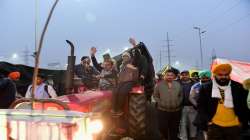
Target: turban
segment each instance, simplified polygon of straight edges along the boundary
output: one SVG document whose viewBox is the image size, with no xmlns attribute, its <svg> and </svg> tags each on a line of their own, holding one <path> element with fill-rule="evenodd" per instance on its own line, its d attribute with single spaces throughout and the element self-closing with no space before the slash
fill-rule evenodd
<svg viewBox="0 0 250 140">
<path fill-rule="evenodd" d="M 200 78 L 205 77 L 210 78 L 211 76 L 211 72 L 208 70 L 201 70 L 203 71 L 199 71 L 199 76 Z"/>
<path fill-rule="evenodd" d="M 196 71 L 193 72 L 189 75 L 192 77 L 198 77 L 199 75 L 200 74 Z"/>
<path fill-rule="evenodd" d="M 218 64 L 212 67 L 212 73 L 215 75 L 217 75 L 219 71 L 225 71 L 230 74 L 232 70 L 232 66 L 229 64 Z"/>
<path fill-rule="evenodd" d="M 14 71 L 16 72 L 13 72 L 9 73 L 8 77 L 13 80 L 18 80 L 19 79 L 21 75 L 20 72 Z"/>
</svg>

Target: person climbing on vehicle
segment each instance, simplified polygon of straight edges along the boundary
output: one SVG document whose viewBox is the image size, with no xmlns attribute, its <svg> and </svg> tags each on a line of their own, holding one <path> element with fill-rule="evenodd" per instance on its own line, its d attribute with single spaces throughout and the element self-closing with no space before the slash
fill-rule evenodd
<svg viewBox="0 0 250 140">
<path fill-rule="evenodd" d="M 137 48 L 136 48 L 132 50 L 132 65 L 133 65 L 138 68 L 139 76 L 139 81 L 137 81 L 141 83 L 139 84 L 143 84 L 144 86 L 144 84 L 146 81 L 145 82 L 145 78 L 147 75 L 148 70 L 148 66 L 147 59 L 146 60 L 145 56 L 141 55 L 141 53 L 139 49 Z"/>
<path fill-rule="evenodd" d="M 148 71 L 147 72 L 144 78 L 144 88 L 146 97 L 148 101 L 151 101 L 151 97 L 153 93 L 155 84 L 155 72 L 153 63 L 153 59 L 146 46 L 143 42 L 137 43 L 135 39 L 133 38 L 129 38 L 129 41 L 130 43 L 133 47 L 133 49 L 138 48 L 140 51 L 141 55 L 145 57 L 147 61 L 147 67 L 144 68 Z"/>
<path fill-rule="evenodd" d="M 118 84 L 116 88 L 114 89 L 112 99 L 112 112 L 114 116 L 115 115 L 121 116 L 123 113 L 123 109 L 122 109 L 125 103 L 126 98 L 128 94 L 131 90 L 133 86 L 138 79 L 138 69 L 134 66 L 132 65 L 131 58 L 130 54 L 128 52 L 124 52 L 122 56 L 123 61 L 120 67 L 120 71 L 118 74 Z"/>
<path fill-rule="evenodd" d="M 99 86 L 98 85 L 99 79 L 98 81 L 97 76 L 101 73 L 97 71 L 94 67 L 90 65 L 91 62 L 89 57 L 87 56 L 83 56 L 81 59 L 81 63 L 75 66 L 75 75 L 83 80 L 82 81 L 82 82 L 87 89 L 95 89 Z"/>
<path fill-rule="evenodd" d="M 45 83 L 46 79 L 46 75 L 45 77 L 43 74 L 38 74 L 36 83 L 37 85 L 34 95 L 35 98 L 38 99 L 44 99 L 53 98 L 57 97 L 57 96 L 56 92 L 52 86 Z M 32 85 L 30 85 L 27 90 L 25 97 L 27 98 L 31 98 L 32 96 Z"/>
</svg>

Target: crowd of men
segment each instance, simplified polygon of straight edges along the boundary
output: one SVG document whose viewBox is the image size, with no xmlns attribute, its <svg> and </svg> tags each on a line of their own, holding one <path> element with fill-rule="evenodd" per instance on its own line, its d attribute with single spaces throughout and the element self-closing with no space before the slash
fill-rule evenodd
<svg viewBox="0 0 250 140">
<path fill-rule="evenodd" d="M 212 68 L 212 72 L 205 70 L 199 72 L 199 81 L 191 80 L 189 71 L 181 71 L 179 79 L 174 70 L 169 69 L 164 76 L 163 80 L 156 85 L 153 96 L 157 103 L 159 129 L 162 135 L 166 139 L 175 140 L 179 139 L 184 140 L 202 139 L 209 140 L 240 140 L 240 132 L 248 129 L 250 118 L 250 106 L 247 106 L 250 99 L 247 99 L 248 91 L 242 87 L 243 85 L 230 79 L 230 75 L 232 71 L 232 66 L 229 64 L 219 64 Z"/>
<path fill-rule="evenodd" d="M 155 80 L 155 73 L 153 64 L 153 60 L 146 46 L 142 42 L 138 43 L 131 37 L 129 41 L 133 47 L 114 60 L 109 54 L 103 54 L 103 63 L 98 63 L 96 56 L 97 49 L 93 46 L 90 50 L 90 56 L 82 56 L 81 63 L 75 66 L 75 76 L 82 79 L 83 84 L 89 89 L 113 90 L 112 107 L 111 113 L 115 116 L 119 116 L 123 115 L 123 109 L 126 97 L 133 86 L 139 83 L 145 87 L 145 96 L 150 103 L 153 100 L 156 104 L 158 127 L 162 138 L 168 140 L 175 140 L 179 139 L 184 140 L 239 140 L 241 130 L 247 129 L 250 118 L 250 96 L 247 89 L 240 83 L 231 80 L 230 75 L 233 67 L 229 64 L 219 64 L 213 67 L 211 71 L 207 70 L 203 70 L 195 73 L 191 73 L 187 70 L 179 72 L 177 69 L 172 68 L 168 69 L 164 75 L 158 74 L 157 80 Z M 17 92 L 13 80 L 17 80 L 21 74 L 17 72 L 11 72 L 8 77 L 0 77 L 0 101 L 0 108 L 7 108 L 15 99 Z M 44 75 L 39 74 L 37 80 L 37 87 L 35 91 L 35 98 L 54 98 L 57 96 L 53 87 L 46 83 Z M 27 90 L 25 97 L 31 98 L 31 94 L 32 86 L 30 85 Z"/>
<path fill-rule="evenodd" d="M 239 140 L 241 130 L 247 129 L 250 118 L 250 111 L 247 105 L 248 90 L 244 89 L 242 84 L 236 82 L 230 79 L 230 75 L 232 71 L 232 66 L 229 64 L 221 64 L 214 67 L 211 71 L 207 70 L 203 70 L 195 73 L 190 73 L 187 69 L 179 73 L 177 69 L 171 68 L 163 75 L 159 74 L 157 82 L 154 79 L 154 75 L 153 60 L 144 44 L 142 43 L 137 44 L 134 39 L 129 39 L 130 42 L 133 46 L 133 50 L 122 53 L 122 61 L 118 62 L 114 60 L 107 54 L 105 54 L 103 63 L 99 64 L 95 58 L 96 48 L 91 48 L 91 57 L 83 57 L 82 62 L 77 69 L 85 68 L 89 70 L 84 77 L 81 77 L 82 73 L 77 73 L 75 74 L 84 79 L 83 81 L 89 88 L 93 88 L 96 83 L 90 83 L 95 81 L 99 81 L 99 88 L 105 90 L 113 90 L 112 113 L 119 116 L 123 114 L 122 108 L 123 108 L 126 97 L 136 82 L 140 81 L 145 87 L 145 94 L 148 100 L 151 101 L 151 96 L 153 92 L 153 99 L 156 103 L 158 127 L 163 139 L 171 140 L 175 140 L 179 139 L 184 140 L 194 140 L 198 139 L 205 140 Z M 92 59 L 93 67 L 89 65 Z M 95 80 L 87 81 L 90 79 L 97 79 Z"/>
</svg>

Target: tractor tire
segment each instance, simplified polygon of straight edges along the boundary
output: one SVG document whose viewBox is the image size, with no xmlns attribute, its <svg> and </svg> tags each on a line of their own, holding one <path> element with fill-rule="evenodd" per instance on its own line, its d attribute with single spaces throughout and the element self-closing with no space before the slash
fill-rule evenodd
<svg viewBox="0 0 250 140">
<path fill-rule="evenodd" d="M 129 101 L 129 110 L 128 114 L 129 130 L 129 134 L 132 138 L 136 139 L 140 139 L 146 135 L 146 98 L 144 94 L 130 94 Z"/>
</svg>

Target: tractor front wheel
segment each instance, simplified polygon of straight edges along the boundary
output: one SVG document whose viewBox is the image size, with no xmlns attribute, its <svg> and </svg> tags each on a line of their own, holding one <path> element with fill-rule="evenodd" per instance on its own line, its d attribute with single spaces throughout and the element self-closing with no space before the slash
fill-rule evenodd
<svg viewBox="0 0 250 140">
<path fill-rule="evenodd" d="M 128 121 L 129 123 L 129 134 L 132 138 L 139 139 L 142 137 L 144 137 L 146 134 L 146 98 L 144 94 L 131 94 L 130 92 L 129 103 Z"/>
</svg>

